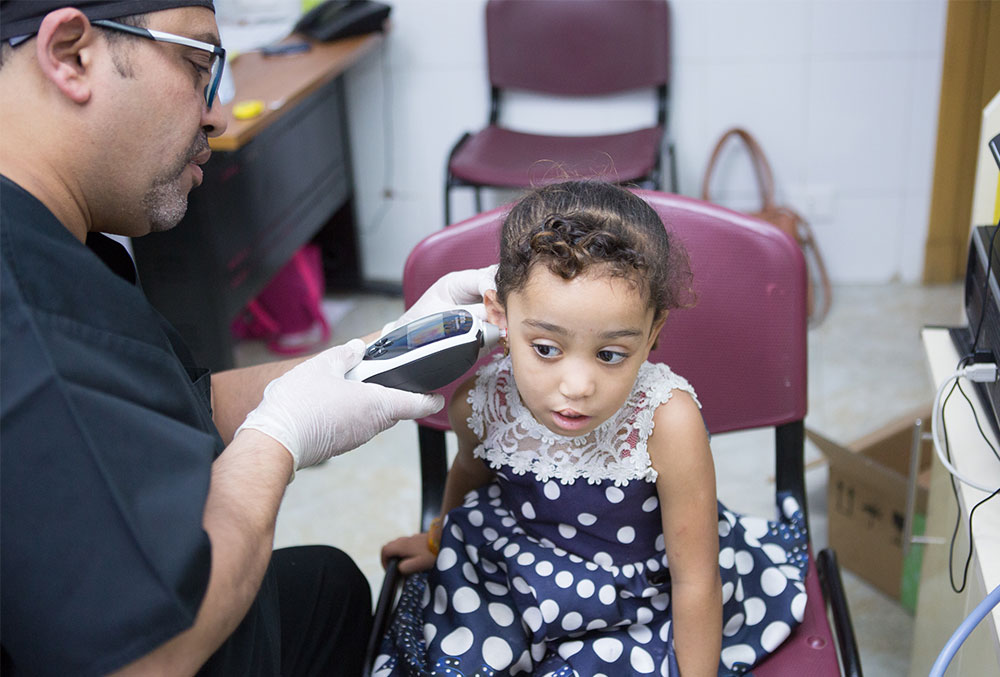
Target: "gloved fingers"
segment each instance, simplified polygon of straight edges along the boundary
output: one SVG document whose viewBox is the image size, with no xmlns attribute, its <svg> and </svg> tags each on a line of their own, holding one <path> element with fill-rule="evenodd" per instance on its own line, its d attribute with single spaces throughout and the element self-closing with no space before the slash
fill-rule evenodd
<svg viewBox="0 0 1000 677">
<path fill-rule="evenodd" d="M 495 276 L 497 265 L 482 268 L 454 271 L 443 276 L 433 283 L 410 308 L 400 318 L 383 326 L 381 333 L 383 335 L 411 321 L 434 313 L 472 304 L 481 304 L 485 290 L 495 289 Z M 481 315 L 476 314 L 480 317 L 485 317 L 485 312 Z"/>
<path fill-rule="evenodd" d="M 480 298 L 484 297 L 487 290 L 496 290 L 496 273 L 498 268 L 498 264 L 493 264 L 493 265 L 480 269 L 479 270 L 478 289 Z"/>
<path fill-rule="evenodd" d="M 495 279 L 497 264 L 479 269 L 473 269 L 451 272 L 439 281 L 446 285 L 447 295 L 457 304 L 462 305 L 481 301 L 486 290 L 495 289 Z"/>
<path fill-rule="evenodd" d="M 379 427 L 383 430 L 401 420 L 423 418 L 441 410 L 445 404 L 443 395 L 437 394 L 421 394 L 370 384 L 364 384 L 369 387 L 378 388 L 382 391 L 378 399 L 378 405 L 383 418 L 383 425 Z"/>
<path fill-rule="evenodd" d="M 361 339 L 352 339 L 348 343 L 330 348 L 322 352 L 320 355 L 336 375 L 341 377 L 348 371 L 359 364 L 364 356 L 365 344 Z"/>
</svg>

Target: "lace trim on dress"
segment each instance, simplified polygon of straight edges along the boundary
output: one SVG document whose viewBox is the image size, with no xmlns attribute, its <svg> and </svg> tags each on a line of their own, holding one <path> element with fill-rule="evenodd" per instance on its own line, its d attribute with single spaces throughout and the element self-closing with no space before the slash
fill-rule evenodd
<svg viewBox="0 0 1000 677">
<path fill-rule="evenodd" d="M 658 475 L 651 465 L 646 443 L 654 427 L 653 416 L 657 407 L 669 400 L 674 389 L 687 391 L 701 407 L 693 389 L 685 379 L 675 374 L 664 364 L 644 363 L 640 368 L 636 382 L 625 403 L 615 414 L 587 435 L 573 437 L 558 435 L 539 423 L 522 403 L 514 381 L 509 357 L 501 357 L 481 369 L 467 399 L 473 412 L 466 422 L 481 442 L 474 450 L 474 455 L 487 461 L 494 470 L 506 467 L 519 476 L 531 472 L 540 483 L 556 478 L 563 484 L 572 484 L 578 478 L 585 478 L 590 485 L 612 479 L 618 487 L 634 480 L 655 481 Z"/>
</svg>

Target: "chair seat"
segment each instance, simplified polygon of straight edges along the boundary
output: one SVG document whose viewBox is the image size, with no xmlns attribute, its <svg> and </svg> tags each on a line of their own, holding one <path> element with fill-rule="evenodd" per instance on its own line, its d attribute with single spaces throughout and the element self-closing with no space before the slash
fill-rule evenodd
<svg viewBox="0 0 1000 677">
<path fill-rule="evenodd" d="M 620 183 L 642 179 L 653 172 L 661 147 L 663 127 L 654 127 L 618 134 L 594 136 L 549 136 L 519 132 L 492 125 L 468 138 L 455 152 L 449 166 L 452 175 L 469 184 L 519 188 L 559 182 L 571 178 L 587 177 Z"/>
<path fill-rule="evenodd" d="M 783 643 L 780 649 L 753 668 L 754 677 L 785 677 L 789 675 L 808 675 L 812 677 L 838 677 L 841 673 L 838 658 L 838 651 L 827 616 L 823 593 L 817 570 L 815 557 L 810 548 L 809 564 L 805 584 L 808 601 L 802 622 Z"/>
</svg>

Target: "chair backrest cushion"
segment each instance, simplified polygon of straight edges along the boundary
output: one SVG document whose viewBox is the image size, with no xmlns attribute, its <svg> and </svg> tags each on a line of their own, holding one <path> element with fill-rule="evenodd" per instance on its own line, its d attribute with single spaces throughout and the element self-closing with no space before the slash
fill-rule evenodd
<svg viewBox="0 0 1000 677">
<path fill-rule="evenodd" d="M 651 360 L 666 363 L 691 382 L 703 406 L 703 414 L 710 431 L 717 432 L 779 425 L 805 418 L 807 391 L 806 368 L 806 276 L 803 255 L 792 239 L 768 223 L 707 203 L 670 194 L 637 190 L 637 194 L 653 205 L 668 229 L 684 244 L 690 258 L 696 305 L 671 311 Z M 440 276 L 452 270 L 485 266 L 498 261 L 499 230 L 508 207 L 500 207 L 434 233 L 416 246 L 405 264 L 403 284 L 405 302 L 408 307 Z M 448 429 L 447 415 L 442 412 L 420 422 L 438 429 Z M 458 382 L 440 391 L 450 396 Z"/>
<path fill-rule="evenodd" d="M 489 0 L 486 10 L 487 57 L 490 82 L 493 86 L 568 96 L 589 96 L 614 93 L 668 84 L 670 76 L 669 13 L 666 0 Z"/>
</svg>

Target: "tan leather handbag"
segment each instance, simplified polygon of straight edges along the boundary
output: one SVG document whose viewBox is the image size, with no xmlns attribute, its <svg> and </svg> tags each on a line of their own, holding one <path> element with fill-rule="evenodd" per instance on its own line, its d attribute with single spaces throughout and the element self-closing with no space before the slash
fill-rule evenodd
<svg viewBox="0 0 1000 677">
<path fill-rule="evenodd" d="M 810 324 L 817 325 L 826 317 L 832 301 L 832 292 L 825 266 L 809 224 L 802 215 L 789 207 L 776 205 L 774 199 L 774 183 L 771 168 L 758 142 L 749 132 L 741 128 L 733 128 L 726 131 L 718 141 L 712 153 L 705 172 L 702 185 L 702 199 L 711 202 L 710 191 L 711 178 L 718 159 L 724 146 L 732 137 L 741 141 L 751 157 L 761 200 L 760 210 L 747 213 L 772 224 L 793 237 L 802 249 L 806 261 L 808 273 L 808 312 Z"/>
</svg>

